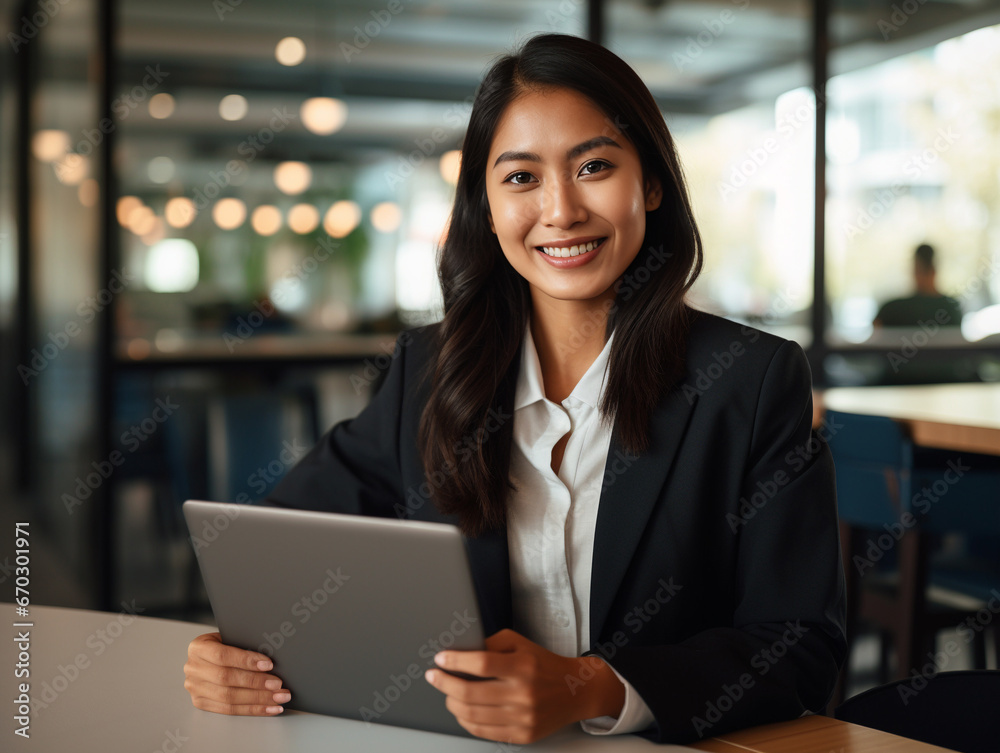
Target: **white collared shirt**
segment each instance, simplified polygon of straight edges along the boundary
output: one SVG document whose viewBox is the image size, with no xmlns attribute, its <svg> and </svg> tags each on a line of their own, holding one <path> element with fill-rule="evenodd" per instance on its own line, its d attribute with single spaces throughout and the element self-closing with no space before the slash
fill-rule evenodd
<svg viewBox="0 0 1000 753">
<path fill-rule="evenodd" d="M 611 441 L 611 429 L 602 424 L 599 408 L 613 335 L 567 398 L 559 405 L 545 397 L 541 369 L 529 324 L 524 335 L 520 368 L 515 393 L 511 475 L 518 490 L 510 494 L 507 511 L 514 630 L 560 656 L 579 656 L 590 648 L 589 610 L 594 536 L 605 465 Z M 580 722 L 584 730 L 594 734 L 619 734 L 645 729 L 655 718 L 637 691 L 615 671 L 627 691 L 620 717 L 605 716 Z M 570 431 L 557 476 L 551 468 L 553 446 Z"/>
</svg>

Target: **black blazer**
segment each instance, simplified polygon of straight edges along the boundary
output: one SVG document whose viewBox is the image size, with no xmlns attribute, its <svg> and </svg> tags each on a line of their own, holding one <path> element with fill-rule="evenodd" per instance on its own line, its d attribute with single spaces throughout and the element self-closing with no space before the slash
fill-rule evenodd
<svg viewBox="0 0 1000 753">
<path fill-rule="evenodd" d="M 625 455 L 614 432 L 609 452 L 596 525 L 590 605 L 592 648 L 633 685 L 655 715 L 655 724 L 639 734 L 655 741 L 682 743 L 757 724 L 790 719 L 825 707 L 846 654 L 844 581 L 838 539 L 834 470 L 829 450 L 812 429 L 811 379 L 807 360 L 797 344 L 712 315 L 698 313 L 688 339 L 686 377 L 651 414 L 651 449 L 639 457 Z M 418 454 L 416 431 L 428 389 L 416 384 L 429 353 L 433 324 L 401 333 L 384 382 L 372 401 L 356 418 L 336 424 L 271 493 L 265 503 L 298 508 L 455 523 L 435 510 Z M 513 624 L 506 532 L 466 540 L 486 636 Z"/>
</svg>

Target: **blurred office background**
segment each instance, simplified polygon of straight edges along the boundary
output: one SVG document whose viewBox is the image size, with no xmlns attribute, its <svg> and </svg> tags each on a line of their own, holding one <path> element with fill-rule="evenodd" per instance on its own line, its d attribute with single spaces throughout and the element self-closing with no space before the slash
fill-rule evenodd
<svg viewBox="0 0 1000 753">
<path fill-rule="evenodd" d="M 693 293 L 698 306 L 797 340 L 808 352 L 817 386 L 1000 379 L 1000 0 L 672 0 L 173 0 L 0 0 L 0 375 L 0 475 L 5 515 L 30 520 L 37 548 L 34 601 L 111 609 L 134 597 L 152 614 L 184 615 L 198 589 L 178 506 L 187 497 L 235 500 L 262 496 L 320 433 L 363 407 L 386 364 L 395 332 L 440 316 L 434 259 L 452 200 L 462 136 L 478 80 L 493 58 L 533 32 L 556 31 L 595 38 L 633 64 L 654 93 L 679 145 L 705 242 L 707 266 Z M 936 247 L 937 288 L 959 302 L 961 320 L 875 332 L 872 323 L 883 301 L 911 294 L 913 249 L 924 241 Z"/>
</svg>

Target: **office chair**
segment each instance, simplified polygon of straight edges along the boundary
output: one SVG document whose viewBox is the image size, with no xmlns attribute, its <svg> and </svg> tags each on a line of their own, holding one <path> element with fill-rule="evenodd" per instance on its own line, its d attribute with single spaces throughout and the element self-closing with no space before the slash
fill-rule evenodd
<svg viewBox="0 0 1000 753">
<path fill-rule="evenodd" d="M 254 392 L 214 395 L 208 398 L 206 410 L 206 445 L 208 457 L 208 496 L 214 501 L 248 503 L 263 499 L 318 439 L 318 417 L 316 392 L 311 386 L 274 392 Z M 193 615 L 203 608 L 201 596 L 202 585 L 197 560 L 192 549 L 185 592 L 185 614 Z"/>
<path fill-rule="evenodd" d="M 849 699 L 835 710 L 834 718 L 964 753 L 995 753 L 1000 747 L 1000 716 L 996 712 L 997 700 L 1000 696 L 1000 670 L 968 670 L 913 677 L 877 687 Z"/>
<path fill-rule="evenodd" d="M 924 666 L 934 651 L 936 634 L 943 629 L 954 628 L 974 613 L 989 592 L 982 587 L 992 579 L 990 565 L 954 561 L 947 570 L 932 566 L 932 547 L 945 533 L 962 532 L 1000 538 L 1000 475 L 996 459 L 915 447 L 900 425 L 888 418 L 829 411 L 829 444 L 836 467 L 838 503 L 847 588 L 848 642 L 852 649 L 861 621 L 873 623 L 882 635 L 881 682 L 888 680 L 888 636 L 897 656 L 895 679 L 905 678 L 912 668 Z M 985 668 L 985 632 L 989 629 L 1000 635 L 994 624 L 972 633 L 975 661 Z M 927 591 L 933 585 L 974 600 L 967 609 Z M 847 668 L 845 663 L 834 701 L 842 701 L 846 692 Z M 961 457 L 969 469 L 957 471 L 948 464 Z"/>
</svg>

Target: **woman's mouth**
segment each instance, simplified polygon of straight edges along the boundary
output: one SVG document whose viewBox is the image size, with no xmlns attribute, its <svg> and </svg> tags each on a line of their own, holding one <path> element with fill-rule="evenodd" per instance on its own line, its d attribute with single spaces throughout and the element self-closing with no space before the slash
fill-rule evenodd
<svg viewBox="0 0 1000 753">
<path fill-rule="evenodd" d="M 536 248 L 548 256 L 555 258 L 564 258 L 575 257 L 593 251 L 604 242 L 607 238 L 600 238 L 589 242 L 568 247 L 548 247 L 540 246 Z"/>
</svg>

